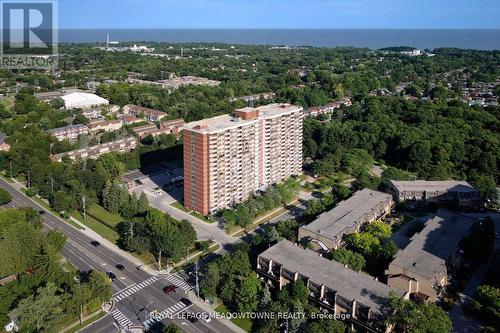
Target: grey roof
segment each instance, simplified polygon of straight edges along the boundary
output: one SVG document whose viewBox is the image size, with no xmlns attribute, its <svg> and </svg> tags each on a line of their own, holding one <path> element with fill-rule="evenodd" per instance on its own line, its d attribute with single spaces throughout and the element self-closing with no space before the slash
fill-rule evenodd
<svg viewBox="0 0 500 333">
<path fill-rule="evenodd" d="M 400 297 L 404 295 L 404 292 L 398 289 L 390 287 L 382 283 L 377 281 L 372 277 L 364 273 L 359 273 L 352 270 L 335 261 L 332 261 L 320 256 L 314 251 L 297 247 L 291 242 L 287 240 L 282 240 L 274 246 L 263 252 L 260 256 L 280 264 L 289 271 L 298 272 L 317 284 L 322 284 L 332 290 L 337 291 L 339 295 L 350 300 L 356 300 L 366 306 L 369 306 L 373 312 L 381 314 L 386 313 L 389 295 L 392 290 Z"/>
<path fill-rule="evenodd" d="M 404 269 L 409 272 L 413 272 L 421 276 L 431 279 L 438 273 L 446 269 L 445 262 L 453 253 L 458 247 L 460 240 L 468 234 L 469 230 L 473 223 L 472 219 L 454 214 L 455 213 L 445 210 L 439 210 L 437 214 L 425 222 L 425 226 L 423 230 L 413 236 L 407 247 L 397 253 L 391 265 L 395 265 Z"/>
<path fill-rule="evenodd" d="M 56 133 L 69 131 L 75 129 L 80 129 L 84 130 L 89 128 L 85 125 L 81 124 L 76 124 L 74 125 L 69 125 L 62 127 L 51 129 L 47 130 L 48 133 Z"/>
<path fill-rule="evenodd" d="M 433 192 L 438 192 L 442 193 L 450 191 L 463 192 L 473 192 L 477 190 L 465 181 L 446 180 L 444 181 L 427 181 L 423 180 L 407 181 L 399 181 L 391 180 L 391 182 L 395 188 L 397 188 L 400 192 L 409 191 L 424 192 L 422 191 Z"/>
<path fill-rule="evenodd" d="M 392 199 L 392 195 L 368 189 L 364 189 L 357 192 L 347 200 L 341 202 L 331 210 L 320 215 L 316 220 L 302 228 L 321 235 L 328 238 L 334 239 L 337 237 L 342 236 L 345 230 L 355 225 L 358 220 L 365 215 L 371 212 L 374 207 L 383 202 Z"/>
</svg>

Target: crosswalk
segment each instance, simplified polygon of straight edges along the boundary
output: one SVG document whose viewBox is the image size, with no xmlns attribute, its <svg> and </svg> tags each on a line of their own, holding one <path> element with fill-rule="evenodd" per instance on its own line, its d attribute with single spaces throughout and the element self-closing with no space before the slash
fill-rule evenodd
<svg viewBox="0 0 500 333">
<path fill-rule="evenodd" d="M 118 293 L 113 297 L 116 303 L 126 298 L 144 288 L 158 281 L 158 277 L 151 277 L 144 281 L 131 287 L 124 290 Z"/>
<path fill-rule="evenodd" d="M 174 275 L 168 275 L 166 278 L 165 276 L 165 280 L 171 283 L 184 290 L 189 290 L 194 288 L 180 276 L 176 274 Z"/>
<path fill-rule="evenodd" d="M 113 318 L 118 324 L 121 328 L 127 329 L 131 327 L 133 325 L 132 321 L 127 318 L 119 309 L 116 309 L 110 312 Z"/>
<path fill-rule="evenodd" d="M 153 314 L 155 313 L 151 313 L 150 317 L 147 321 L 143 322 L 143 324 L 146 330 L 150 328 L 152 326 L 164 319 L 170 318 L 175 315 L 183 311 L 192 306 L 192 304 L 187 306 L 183 303 L 182 302 L 178 302 L 173 305 L 165 310 L 159 313 Z"/>
</svg>

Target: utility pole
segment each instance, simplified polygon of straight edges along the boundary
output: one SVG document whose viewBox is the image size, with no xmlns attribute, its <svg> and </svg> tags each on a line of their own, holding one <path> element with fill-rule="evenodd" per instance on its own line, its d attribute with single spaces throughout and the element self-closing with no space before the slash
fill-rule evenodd
<svg viewBox="0 0 500 333">
<path fill-rule="evenodd" d="M 149 318 L 147 318 L 151 315 L 150 314 L 148 310 L 148 307 L 155 302 L 152 301 L 148 303 L 145 308 L 145 321 L 144 319 L 145 323 Z"/>
<path fill-rule="evenodd" d="M 198 299 L 200 298 L 199 277 L 198 272 L 199 266 L 199 262 L 197 261 L 195 265 L 195 278 L 196 284 L 195 286 Z"/>
<path fill-rule="evenodd" d="M 82 196 L 83 215 L 85 222 L 86 220 L 86 199 L 85 195 Z"/>
<path fill-rule="evenodd" d="M 160 273 L 161 269 L 161 252 L 162 252 L 160 248 L 159 252 L 158 261 L 158 270 Z"/>
<path fill-rule="evenodd" d="M 12 173 L 12 163 L 10 160 L 9 164 L 10 170 L 10 178 L 12 179 L 13 178 Z"/>
<path fill-rule="evenodd" d="M 83 322 L 83 310 L 82 297 L 81 290 L 82 292 L 81 279 L 80 277 L 76 277 L 77 282 L 78 282 L 80 294 L 79 296 L 80 296 L 79 302 L 80 308 L 80 324 L 84 323 Z"/>
</svg>

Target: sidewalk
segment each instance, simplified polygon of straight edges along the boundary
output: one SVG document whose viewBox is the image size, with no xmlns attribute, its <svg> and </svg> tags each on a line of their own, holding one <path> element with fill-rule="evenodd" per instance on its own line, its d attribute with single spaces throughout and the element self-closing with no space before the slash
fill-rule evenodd
<svg viewBox="0 0 500 333">
<path fill-rule="evenodd" d="M 193 291 L 188 291 L 188 294 L 187 292 L 189 298 L 196 306 L 200 307 L 203 311 L 213 315 L 219 314 L 216 311 L 207 304 L 201 300 L 198 299 L 196 295 Z M 239 333 L 247 333 L 247 332 L 229 320 L 218 316 L 217 319 L 219 321 L 229 329 L 234 332 Z"/>
</svg>

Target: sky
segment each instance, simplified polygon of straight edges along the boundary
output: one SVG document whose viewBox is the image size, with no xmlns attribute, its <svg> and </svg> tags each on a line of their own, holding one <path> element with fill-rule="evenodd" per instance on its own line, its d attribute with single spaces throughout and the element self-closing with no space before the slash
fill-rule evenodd
<svg viewBox="0 0 500 333">
<path fill-rule="evenodd" d="M 500 28 L 500 0 L 59 0 L 59 28 L 221 28 L 453 28 Z"/>
</svg>

